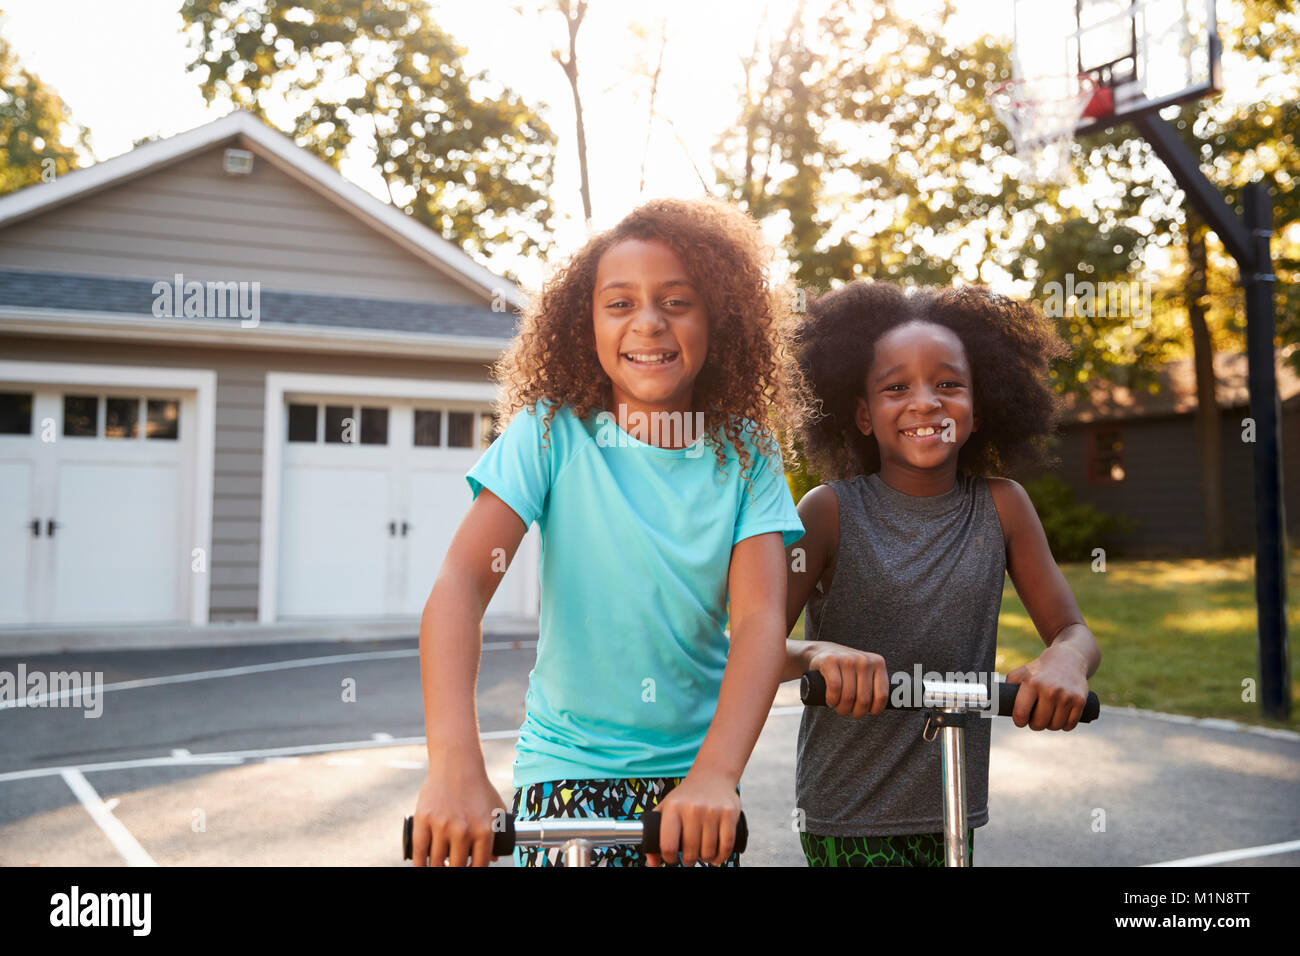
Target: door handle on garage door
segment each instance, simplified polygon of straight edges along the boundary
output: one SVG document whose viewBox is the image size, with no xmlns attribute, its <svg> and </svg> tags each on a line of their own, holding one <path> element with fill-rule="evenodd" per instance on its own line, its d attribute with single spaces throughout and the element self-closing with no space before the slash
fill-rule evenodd
<svg viewBox="0 0 1300 956">
<path fill-rule="evenodd" d="M 48 519 L 46 525 L 47 525 L 46 530 L 47 536 L 53 537 L 55 531 L 60 524 L 52 519 Z"/>
<path fill-rule="evenodd" d="M 33 519 L 29 524 L 33 537 L 40 537 L 40 528 L 41 524 L 40 519 Z"/>
<path fill-rule="evenodd" d="M 396 522 L 391 520 L 388 524 L 390 538 L 396 536 Z"/>
<path fill-rule="evenodd" d="M 405 521 L 401 522 L 401 534 L 404 538 L 406 536 L 410 527 L 409 523 Z"/>
</svg>

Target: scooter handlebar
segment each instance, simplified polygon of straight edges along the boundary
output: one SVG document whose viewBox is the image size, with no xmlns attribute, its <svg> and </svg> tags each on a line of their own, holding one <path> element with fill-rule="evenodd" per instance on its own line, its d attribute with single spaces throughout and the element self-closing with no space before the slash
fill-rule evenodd
<svg viewBox="0 0 1300 956">
<path fill-rule="evenodd" d="M 641 839 L 639 843 L 640 850 L 647 854 L 655 854 L 660 852 L 660 829 L 663 818 L 658 810 L 652 810 L 644 813 L 638 818 L 642 825 Z M 512 853 L 517 843 L 516 819 L 514 814 L 504 814 L 504 827 L 494 833 L 492 852 L 494 856 L 504 856 Z M 735 853 L 744 853 L 747 847 L 748 830 L 745 816 L 742 811 L 737 822 L 734 846 Z M 403 859 L 413 859 L 413 816 L 404 819 L 403 834 Z"/>
<path fill-rule="evenodd" d="M 826 682 L 822 674 L 816 670 L 805 672 L 801 679 L 801 699 L 806 706 L 824 706 L 826 702 Z M 998 716 L 1007 716 L 1011 715 L 1020 685 L 1016 683 L 998 682 Z M 1080 721 L 1085 723 L 1094 721 L 1099 716 L 1100 702 L 1095 692 L 1089 691 Z M 924 708 L 915 706 L 895 707 L 891 699 L 886 705 L 886 709 L 918 710 Z"/>
</svg>

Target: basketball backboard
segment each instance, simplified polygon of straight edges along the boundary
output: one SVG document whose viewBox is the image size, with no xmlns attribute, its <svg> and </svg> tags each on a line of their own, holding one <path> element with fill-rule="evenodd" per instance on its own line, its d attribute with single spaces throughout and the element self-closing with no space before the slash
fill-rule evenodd
<svg viewBox="0 0 1300 956">
<path fill-rule="evenodd" d="M 1013 76 L 1016 81 L 1027 81 L 1041 98 L 1057 96 L 1066 101 L 1080 95 L 1083 108 L 1080 117 L 1063 110 L 1061 122 L 1075 127 L 1059 131 L 1076 135 L 1108 127 L 1128 116 L 1196 98 L 1221 90 L 1220 51 L 1214 0 L 1014 0 Z"/>
</svg>

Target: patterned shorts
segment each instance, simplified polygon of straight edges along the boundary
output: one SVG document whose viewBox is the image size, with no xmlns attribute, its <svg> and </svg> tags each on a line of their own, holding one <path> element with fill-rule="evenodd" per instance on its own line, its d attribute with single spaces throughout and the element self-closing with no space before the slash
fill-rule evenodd
<svg viewBox="0 0 1300 956">
<path fill-rule="evenodd" d="M 945 867 L 945 841 L 942 833 L 907 835 L 844 837 L 817 835 L 804 832 L 799 835 L 809 867 L 871 867 L 888 866 Z M 968 831 L 968 861 L 973 863 L 973 827 Z"/>
<path fill-rule="evenodd" d="M 520 820 L 558 818 L 607 817 L 617 819 L 632 819 L 653 808 L 685 778 L 631 778 L 627 779 L 566 780 L 532 784 L 524 788 L 516 788 L 511 812 Z M 645 866 L 646 858 L 635 845 L 593 847 L 590 863 L 594 866 Z M 560 848 L 515 848 L 515 866 L 562 866 Z M 735 853 L 721 866 L 739 867 L 739 855 Z M 696 866 L 710 866 L 701 861 Z"/>
</svg>

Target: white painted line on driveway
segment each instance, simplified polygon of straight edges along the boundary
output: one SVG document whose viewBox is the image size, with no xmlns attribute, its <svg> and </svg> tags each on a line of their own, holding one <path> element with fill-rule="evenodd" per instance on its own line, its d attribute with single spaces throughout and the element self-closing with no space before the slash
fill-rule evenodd
<svg viewBox="0 0 1300 956">
<path fill-rule="evenodd" d="M 1206 866 L 1269 855 L 1300 851 L 1300 839 L 1285 842 L 1227 851 L 1145 865 L 1149 867 L 1183 867 Z"/>
<path fill-rule="evenodd" d="M 156 686 L 242 676 L 250 674 L 327 665 L 347 662 L 412 657 L 418 657 L 418 648 L 398 650 L 331 655 L 288 660 L 139 679 L 105 684 L 92 690 L 94 694 Z M 0 710 L 22 707 L 47 706 L 46 702 L 78 698 L 87 692 L 87 688 L 67 690 L 54 694 L 23 696 L 10 700 L 0 701 Z M 489 642 L 483 644 L 483 651 L 497 651 L 536 648 L 536 641 L 515 641 L 511 642 Z"/>
<path fill-rule="evenodd" d="M 58 775 L 66 770 L 74 770 L 84 773 L 148 767 L 180 767 L 200 765 L 237 765 L 249 760 L 263 759 L 269 762 L 282 762 L 299 755 L 327 753 L 385 747 L 426 745 L 426 738 L 422 735 L 382 741 L 367 740 L 202 754 L 192 754 L 187 757 L 161 757 L 82 764 L 71 767 L 48 767 L 0 773 L 0 783 Z M 500 740 L 518 738 L 518 729 L 480 733 L 480 740 Z"/>
<path fill-rule="evenodd" d="M 121 822 L 113 814 L 111 810 L 100 798 L 98 794 L 81 773 L 75 769 L 66 768 L 61 771 L 61 776 L 114 846 L 130 866 L 153 866 L 157 865 Z"/>
</svg>

